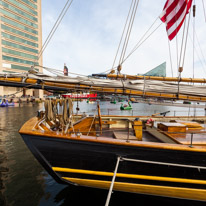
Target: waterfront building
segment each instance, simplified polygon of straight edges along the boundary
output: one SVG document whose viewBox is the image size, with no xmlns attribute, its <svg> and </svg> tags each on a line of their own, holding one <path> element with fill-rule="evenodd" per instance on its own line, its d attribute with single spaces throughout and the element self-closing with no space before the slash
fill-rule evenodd
<svg viewBox="0 0 206 206">
<path fill-rule="evenodd" d="M 166 62 L 165 62 L 161 64 L 149 71 L 144 74 L 138 74 L 136 75 L 147 76 L 153 76 L 162 77 L 166 77 Z"/>
<path fill-rule="evenodd" d="M 0 51 L 0 72 L 25 72 L 31 69 L 31 65 L 37 64 L 42 65 L 42 57 L 38 58 L 38 53 L 42 46 L 42 32 L 41 9 L 41 0 L 1 0 L 0 3 Z M 15 95 L 19 96 L 24 95 L 29 95 L 39 97 L 43 97 L 43 91 L 39 90 L 24 89 L 22 91 Z M 20 89 L 22 88 L 0 87 L 0 94 L 1 96 L 15 93 L 23 89 Z M 38 71 L 42 72 L 41 67 Z"/>
</svg>

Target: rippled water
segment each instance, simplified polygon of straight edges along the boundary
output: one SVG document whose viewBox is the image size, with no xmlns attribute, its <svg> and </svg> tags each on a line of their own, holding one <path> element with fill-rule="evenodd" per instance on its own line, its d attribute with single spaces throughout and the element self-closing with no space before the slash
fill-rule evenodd
<svg viewBox="0 0 206 206">
<path fill-rule="evenodd" d="M 0 199 L 0 205 L 29 206 L 75 205 L 90 205 L 101 206 L 105 205 L 108 192 L 107 190 L 94 189 L 81 187 L 60 185 L 53 180 L 35 159 L 26 146 L 18 132 L 18 131 L 25 121 L 36 115 L 37 110 L 42 108 L 42 104 L 25 103 L 21 105 L 16 104 L 15 107 L 0 108 L 0 115 L 1 119 L 0 124 Z M 102 109 L 102 114 L 136 115 L 150 114 L 169 110 L 171 114 L 181 115 L 179 114 L 193 115 L 194 113 L 199 114 L 204 114 L 204 109 L 198 109 L 178 108 L 154 105 L 140 104 L 135 104 L 131 105 L 135 108 L 131 111 L 120 111 L 120 102 L 115 105 L 108 102 L 99 102 Z M 167 199 L 133 194 L 129 194 L 118 192 L 113 192 L 110 204 L 112 206 L 119 205 L 143 205 L 156 204 L 161 205 L 165 204 L 178 205 L 182 205 L 181 200 L 174 203 Z M 85 100 L 84 102 L 79 102 L 80 112 L 86 111 L 90 114 L 94 114 L 96 110 L 96 104 L 87 104 Z M 74 104 L 74 111 L 77 106 L 77 101 Z M 190 202 L 187 204 L 197 205 L 191 202 Z"/>
</svg>

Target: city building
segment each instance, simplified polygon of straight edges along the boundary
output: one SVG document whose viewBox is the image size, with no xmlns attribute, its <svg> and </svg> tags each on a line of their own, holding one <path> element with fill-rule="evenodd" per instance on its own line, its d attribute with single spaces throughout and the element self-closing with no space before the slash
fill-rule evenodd
<svg viewBox="0 0 206 206">
<path fill-rule="evenodd" d="M 0 72 L 7 72 L 11 73 L 16 72 L 25 72 L 29 70 L 35 64 L 42 65 L 42 55 L 39 59 L 38 54 L 42 46 L 42 32 L 41 9 L 41 0 L 1 0 L 0 3 L 0 52 Z M 39 97 L 41 98 L 43 95 L 43 90 L 37 90 L 6 87 L 0 87 L 0 96 L 11 94 L 15 94 L 16 96 L 27 95 Z M 42 72 L 42 68 L 38 68 L 40 72 Z"/>
<path fill-rule="evenodd" d="M 139 74 L 137 75 L 150 76 L 155 76 L 162 77 L 166 77 L 166 62 L 163 63 L 149 71 L 144 74 Z"/>
</svg>

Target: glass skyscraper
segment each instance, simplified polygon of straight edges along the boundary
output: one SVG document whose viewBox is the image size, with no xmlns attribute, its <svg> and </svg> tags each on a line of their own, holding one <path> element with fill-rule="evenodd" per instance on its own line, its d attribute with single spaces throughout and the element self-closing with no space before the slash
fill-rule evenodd
<svg viewBox="0 0 206 206">
<path fill-rule="evenodd" d="M 38 52 L 40 51 L 42 44 L 42 33 L 41 10 L 41 0 L 0 0 L 0 31 L 1 35 L 0 48 L 1 49 L 0 56 L 0 72 L 24 72 L 29 70 L 33 64 L 37 64 L 42 65 L 42 57 L 38 58 Z M 0 90 L 0 95 L 4 95 L 11 94 L 18 90 L 17 88 L 1 87 Z M 42 94 L 38 94 L 39 91 L 29 90 L 23 93 L 29 95 L 42 96 Z"/>
</svg>

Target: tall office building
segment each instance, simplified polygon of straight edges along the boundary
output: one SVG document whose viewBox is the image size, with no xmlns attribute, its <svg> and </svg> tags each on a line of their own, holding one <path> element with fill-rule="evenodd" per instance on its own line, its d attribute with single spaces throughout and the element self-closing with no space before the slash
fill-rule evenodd
<svg viewBox="0 0 206 206">
<path fill-rule="evenodd" d="M 0 35 L 1 33 L 0 42 L 0 72 L 24 72 L 30 70 L 31 66 L 37 63 L 42 66 L 42 57 L 38 58 L 38 52 L 40 51 L 42 44 L 42 33 L 41 10 L 41 0 L 0 0 Z M 5 95 L 12 94 L 22 89 L 21 88 L 0 87 L 0 95 Z M 41 90 L 24 90 L 23 93 L 25 95 L 37 96 L 42 97 L 43 93 Z M 22 93 L 17 94 L 22 96 Z M 42 71 L 40 68 L 39 70 L 41 73 Z"/>
</svg>

